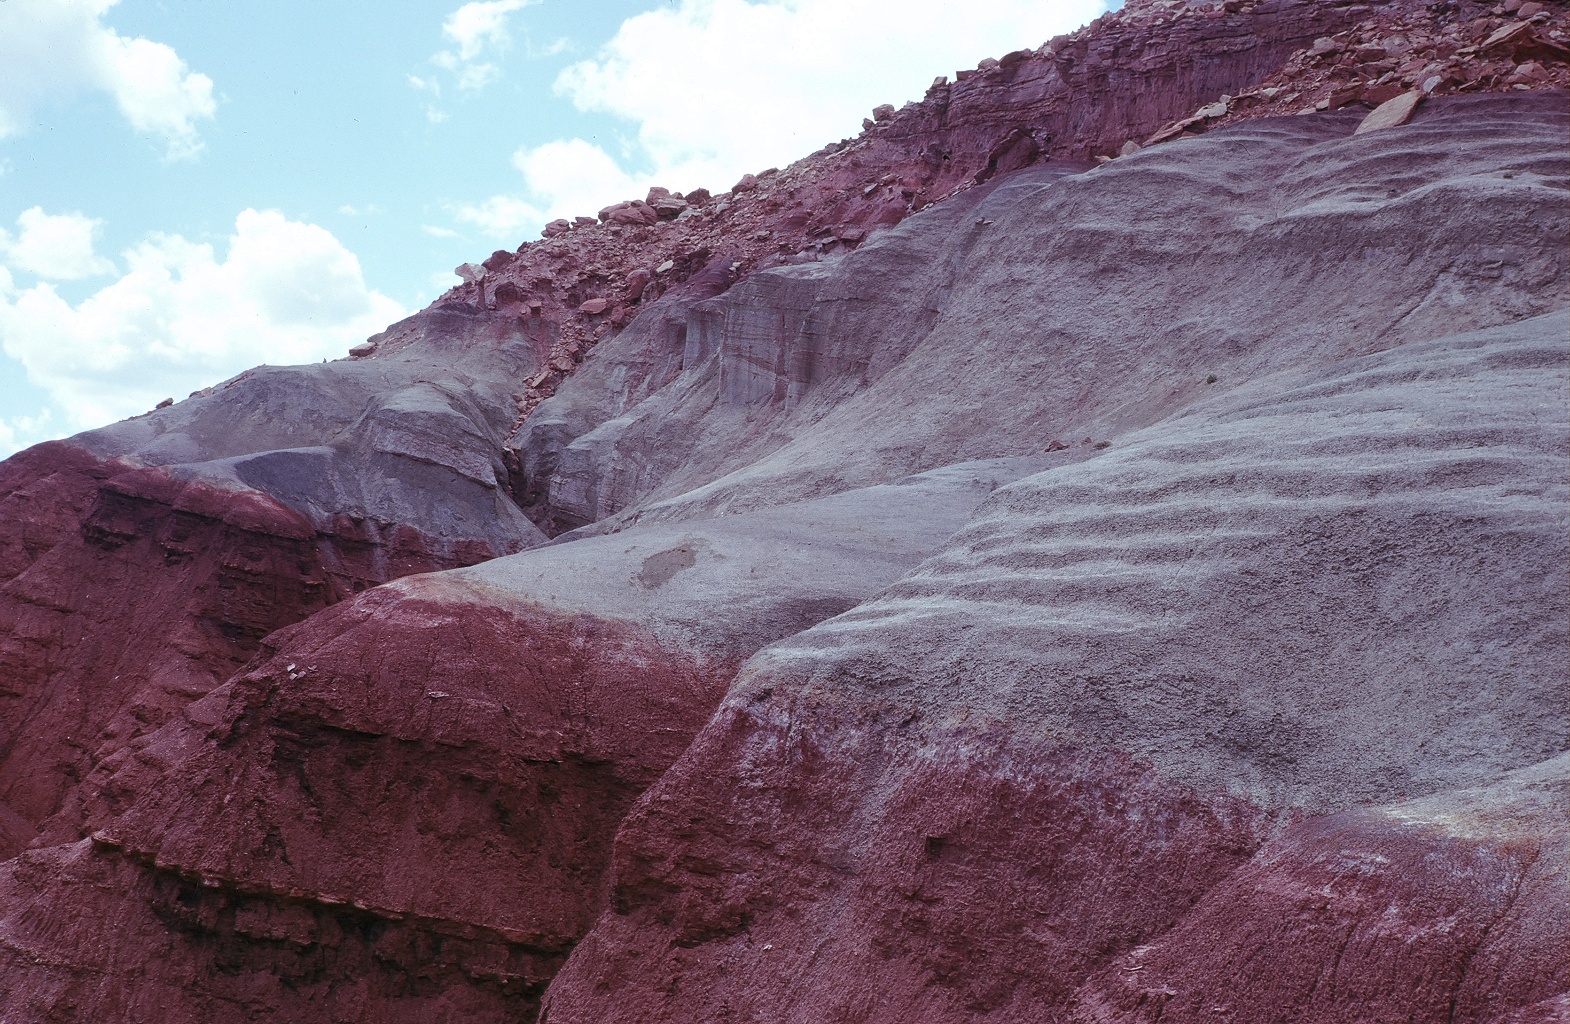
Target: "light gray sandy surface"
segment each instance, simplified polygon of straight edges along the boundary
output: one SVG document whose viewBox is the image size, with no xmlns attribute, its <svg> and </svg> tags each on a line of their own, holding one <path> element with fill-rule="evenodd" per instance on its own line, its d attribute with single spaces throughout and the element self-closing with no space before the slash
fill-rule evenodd
<svg viewBox="0 0 1570 1024">
<path fill-rule="evenodd" d="M 626 521 L 699 517 L 823 494 L 972 458 L 1038 453 L 1051 441 L 1112 440 L 1162 420 L 1211 392 L 1299 368 L 1549 312 L 1570 303 L 1567 108 L 1562 93 L 1432 99 L 1409 126 L 1353 137 L 1356 113 L 1268 119 L 1165 144 L 1080 174 L 1046 164 L 910 217 L 836 263 L 770 270 L 689 312 L 679 377 L 641 401 L 606 403 L 594 361 L 616 357 L 610 345 L 537 411 L 516 440 L 568 517 L 614 529 Z"/>
<path fill-rule="evenodd" d="M 1032 476 L 999 491 L 945 548 L 875 600 L 759 654 L 743 676 L 917 708 L 930 722 L 998 720 L 1014 733 L 1120 749 L 1204 790 L 1236 792 L 1259 804 L 1319 811 L 1478 784 L 1566 750 L 1570 670 L 1570 410 L 1566 402 L 1570 317 L 1554 314 L 1494 329 L 1403 347 L 1239 389 L 1126 438 L 1097 459 Z M 732 699 L 746 701 L 753 684 L 742 684 Z"/>
<path fill-rule="evenodd" d="M 1046 457 L 978 461 L 944 468 L 891 483 L 752 512 L 687 523 L 653 525 L 617 534 L 553 544 L 465 569 L 403 580 L 388 586 L 401 593 L 471 601 L 504 609 L 534 605 L 557 617 L 578 615 L 630 621 L 676 649 L 707 655 L 743 655 L 849 608 L 886 587 L 947 539 L 995 489 L 1051 465 Z"/>
</svg>

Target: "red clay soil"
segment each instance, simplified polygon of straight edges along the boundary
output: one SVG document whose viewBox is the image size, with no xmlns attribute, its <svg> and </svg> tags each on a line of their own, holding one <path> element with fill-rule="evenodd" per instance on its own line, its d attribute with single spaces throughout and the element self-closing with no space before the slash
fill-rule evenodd
<svg viewBox="0 0 1570 1024">
<path fill-rule="evenodd" d="M 1539 777 L 1531 770 L 1485 794 L 1464 794 L 1297 821 L 1226 800 L 1202 800 L 1107 752 L 1020 742 L 1003 722 L 949 733 L 893 723 L 887 708 L 773 711 L 766 694 L 745 711 L 731 704 L 629 816 L 617 841 L 614 903 L 551 986 L 541 1020 L 550 1024 L 710 1020 L 811 1022 L 1054 1021 L 1096 1024 L 1172 1021 L 1493 1021 L 1538 1019 L 1528 1007 L 1543 1003 L 1551 1021 L 1570 982 L 1562 875 L 1570 839 L 1563 817 L 1563 763 Z M 740 785 L 712 786 L 716 765 L 738 766 L 746 775 Z"/>
<path fill-rule="evenodd" d="M 720 1020 L 863 1021 L 1046 1020 L 1062 1013 L 1080 982 L 1121 950 L 1167 928 L 1255 852 L 1265 822 L 1247 808 L 1194 801 L 1131 763 L 1097 752 L 1016 743 L 1001 722 L 981 736 L 914 736 L 866 708 L 847 723 L 838 712 L 779 720 L 768 703 L 744 711 L 727 708 L 677 766 L 635 807 L 618 839 L 614 904 L 553 986 L 542 1021 Z M 717 763 L 746 765 L 743 784 L 721 787 L 693 785 Z M 817 809 L 815 828 L 802 832 L 802 810 Z"/>
<path fill-rule="evenodd" d="M 384 587 L 272 636 L 258 665 L 193 705 L 181 721 L 110 756 L 81 790 L 82 814 L 103 827 L 87 842 L 25 853 L 1 880 L 8 978 L 21 967 L 17 955 L 78 968 L 36 977 L 36 985 L 13 987 L 7 1005 L 37 1011 L 66 1002 L 93 1019 L 226 1020 L 254 1020 L 244 1008 L 253 998 L 279 1020 L 521 1020 L 603 904 L 603 877 L 616 827 L 635 798 L 680 754 L 722 693 L 736 666 L 682 655 L 624 624 L 407 597 Z M 62 929 L 50 910 L 61 905 L 86 926 Z M 626 690 L 630 671 L 641 680 L 637 697 Z M 144 939 L 111 949 L 128 934 Z"/>
<path fill-rule="evenodd" d="M 333 533 L 317 531 L 300 515 L 258 491 L 176 479 L 166 471 L 102 460 L 66 442 L 51 442 L 11 458 L 0 472 L 0 515 L 8 525 L 0 552 L 0 781 L 0 801 L 34 827 L 56 812 L 93 765 L 136 737 L 155 730 L 244 665 L 266 635 L 354 593 L 398 576 L 475 563 L 495 555 L 481 545 L 432 542 L 413 524 L 387 530 L 341 517 Z"/>
</svg>

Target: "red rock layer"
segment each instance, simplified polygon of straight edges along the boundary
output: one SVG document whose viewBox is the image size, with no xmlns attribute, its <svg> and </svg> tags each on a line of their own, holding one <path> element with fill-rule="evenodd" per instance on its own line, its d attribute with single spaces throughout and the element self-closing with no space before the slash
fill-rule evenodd
<svg viewBox="0 0 1570 1024">
<path fill-rule="evenodd" d="M 552 359 L 518 396 L 520 421 L 580 363 L 594 344 L 635 315 L 640 304 L 673 290 L 706 298 L 763 267 L 819 259 L 968 186 L 1046 159 L 1087 162 L 1117 155 L 1123 146 L 1257 117 L 1380 102 L 1409 88 L 1434 93 L 1570 87 L 1570 38 L 1562 5 L 1512 2 L 1496 9 L 1469 2 L 1441 6 L 1340 0 L 1226 0 L 1222 3 L 1145 0 L 1105 15 L 1080 31 L 958 73 L 953 84 L 940 77 L 920 102 L 880 109 L 858 138 L 841 141 L 787 167 L 745 176 L 730 192 L 713 197 L 703 188 L 684 198 L 663 190 L 548 229 L 546 239 L 494 254 L 437 302 L 492 307 L 534 317 L 551 338 Z"/>
<path fill-rule="evenodd" d="M 1420 803 L 1350 811 L 1296 825 L 1210 894 L 1173 931 L 1119 959 L 1077 995 L 1074 1020 L 1131 1022 L 1295 1019 L 1358 1024 L 1369 1021 L 1492 1021 L 1535 1017 L 1532 1007 L 1558 1001 L 1561 1013 L 1537 1019 L 1562 1020 L 1564 991 L 1570 986 L 1570 931 L 1563 913 L 1563 867 L 1570 850 L 1570 831 L 1562 820 L 1563 783 L 1536 794 L 1543 806 L 1524 808 L 1504 792 L 1491 807 L 1454 812 Z"/>
<path fill-rule="evenodd" d="M 759 1020 L 887 1022 L 1054 1019 L 1083 977 L 1144 938 L 1163 931 L 1252 854 L 1265 821 L 1241 807 L 1194 800 L 1117 756 L 1018 742 L 1001 721 L 964 736 L 926 730 L 889 709 L 776 709 L 765 690 L 750 708 L 729 704 L 688 753 L 634 809 L 618 838 L 614 903 L 553 985 L 542 1019 L 554 1023 L 598 1021 Z M 698 782 L 721 763 L 738 767 L 742 777 L 723 787 Z M 798 827 L 804 807 L 818 811 L 810 834 Z"/>
<path fill-rule="evenodd" d="M 267 660 L 190 707 L 182 721 L 120 751 L 84 786 L 83 813 L 104 825 L 89 844 L 27 853 L 0 882 L 0 942 L 9 952 L 3 976 L 34 979 L 5 995 L 7 1011 L 45 1014 L 71 1007 L 79 1019 L 147 1019 L 152 1006 L 172 1006 L 202 1021 L 249 1020 L 247 1004 L 292 1020 L 521 1020 L 604 903 L 602 879 L 616 827 L 635 798 L 680 754 L 723 693 L 735 666 L 672 651 L 632 626 L 591 617 L 467 604 L 435 577 L 409 592 L 395 583 L 271 637 Z M 113 934 L 136 934 L 142 953 L 132 956 L 104 948 Z M 69 906 L 74 927 L 50 918 L 49 907 Z"/>
<path fill-rule="evenodd" d="M 722 698 L 737 665 L 761 646 L 838 612 L 896 577 L 961 522 L 999 484 L 1040 466 L 1029 460 L 962 469 L 784 510 L 535 550 L 468 571 L 421 575 L 376 588 L 271 635 L 252 667 L 192 705 L 160 731 L 125 744 L 78 787 L 76 813 L 94 830 L 89 845 L 33 846 L 0 882 L 0 1016 L 149 1020 L 160 1005 L 209 1021 L 248 1020 L 267 1012 L 292 1021 L 342 1020 L 349 1004 L 366 1020 L 492 1021 L 532 1015 L 540 991 L 603 908 L 614 833 L 633 801 L 679 756 Z M 771 568 L 778 576 L 764 589 L 756 581 Z"/>
<path fill-rule="evenodd" d="M 925 732 L 890 708 L 773 708 L 766 687 L 749 708 L 732 701 L 687 754 L 633 810 L 618 839 L 613 905 L 552 984 L 541 1020 L 556 1024 L 706 1020 L 828 1022 L 1109 1022 L 1310 1020 L 1328 1022 L 1537 1020 L 1570 985 L 1562 873 L 1570 835 L 1562 819 L 1563 781 L 1535 780 L 1477 806 L 1454 807 L 1447 797 L 1290 823 L 1239 804 L 1202 800 L 1106 752 L 1019 741 L 1004 722 Z M 717 772 L 741 777 L 727 786 L 712 785 Z"/>
<path fill-rule="evenodd" d="M 1350 105 L 1377 106 L 1404 94 L 1420 96 L 1570 87 L 1570 18 L 1563 6 L 1512 1 L 1498 8 L 1411 9 L 1396 5 L 1381 10 L 1343 32 L 1321 36 L 1311 47 L 1297 52 L 1269 78 L 1235 95 L 1225 96 L 1159 131 L 1150 141 L 1158 141 L 1258 117 L 1336 109 Z"/>
<path fill-rule="evenodd" d="M 0 802 L 35 827 L 58 810 L 95 763 L 134 738 L 156 729 L 249 661 L 264 636 L 355 592 L 399 576 L 478 562 L 494 555 L 481 545 L 434 542 L 413 525 L 386 528 L 341 517 L 327 533 L 261 492 L 177 479 L 168 472 L 99 459 L 67 443 L 49 443 L 7 461 L 0 479 L 0 513 L 8 527 L 0 555 Z"/>
<path fill-rule="evenodd" d="M 214 888 L 82 840 L 72 845 L 33 848 L 0 866 L 1 932 L 7 982 L 3 992 L 8 1014 L 18 1020 L 141 1021 L 180 1024 L 265 1020 L 420 1024 L 524 1019 L 506 979 L 530 970 L 530 962 L 510 959 L 508 946 L 480 930 L 439 931 L 420 921 L 393 920 L 350 907 L 255 896 Z M 58 913 L 63 904 L 93 915 L 93 927 L 71 927 Z"/>
</svg>

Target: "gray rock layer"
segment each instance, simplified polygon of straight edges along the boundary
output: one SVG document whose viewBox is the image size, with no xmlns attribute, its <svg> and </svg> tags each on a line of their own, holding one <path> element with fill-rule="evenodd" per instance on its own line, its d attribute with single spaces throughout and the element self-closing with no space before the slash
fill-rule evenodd
<svg viewBox="0 0 1570 1024">
<path fill-rule="evenodd" d="M 1051 440 L 1110 439 L 1159 421 L 1202 396 L 1211 376 L 1227 387 L 1277 372 L 1552 311 L 1567 303 L 1565 105 L 1561 94 L 1433 99 L 1408 126 L 1352 138 L 1356 113 L 1269 119 L 1149 149 L 1079 175 L 1047 164 L 970 191 L 875 237 L 836 263 L 775 269 L 688 311 L 686 330 L 665 336 L 673 360 L 680 333 L 681 373 L 646 398 L 605 408 L 593 373 L 570 379 L 515 441 L 545 479 L 531 479 L 573 522 L 701 516 L 879 482 L 964 459 L 1040 452 Z M 631 335 L 602 344 L 585 367 L 651 360 L 649 336 Z"/>
<path fill-rule="evenodd" d="M 289 367 L 260 366 L 171 407 L 75 437 L 72 442 L 103 458 L 120 458 L 142 465 L 164 467 L 178 478 L 260 491 L 298 512 L 319 529 L 330 530 L 337 515 L 382 524 L 416 524 L 427 536 L 448 541 L 479 541 L 497 555 L 534 545 L 544 538 L 513 503 L 501 445 L 512 421 L 513 396 L 543 358 L 520 317 L 450 308 L 423 311 L 377 335 L 371 357 Z"/>
<path fill-rule="evenodd" d="M 1288 374 L 1239 389 L 1130 436 L 1095 460 L 1029 477 L 998 492 L 945 548 L 872 602 L 761 653 L 746 673 L 919 708 L 929 722 L 977 716 L 1006 723 L 1011 731 L 1119 749 L 1193 787 L 1316 812 L 1481 783 L 1570 746 L 1570 602 L 1564 571 L 1570 563 L 1570 421 L 1565 400 L 1570 317 L 1556 314 L 1505 327 L 1393 349 L 1304 375 Z"/>
</svg>

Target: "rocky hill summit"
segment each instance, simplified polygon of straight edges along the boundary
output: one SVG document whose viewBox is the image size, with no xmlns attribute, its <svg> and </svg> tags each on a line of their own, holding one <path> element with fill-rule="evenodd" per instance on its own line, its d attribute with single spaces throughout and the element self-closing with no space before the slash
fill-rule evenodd
<svg viewBox="0 0 1570 1024">
<path fill-rule="evenodd" d="M 831 1022 L 1437 1021 L 1512 1024 L 1570 1019 L 1570 577 L 1570 40 L 1563 3 L 1147 0 L 1073 33 L 936 81 L 921 102 L 874 110 L 860 135 L 716 193 L 662 189 L 544 229 L 544 237 L 458 269 L 463 284 L 332 364 L 254 369 L 165 409 L 21 453 L 0 466 L 0 1013 L 16 1021 Z"/>
</svg>

